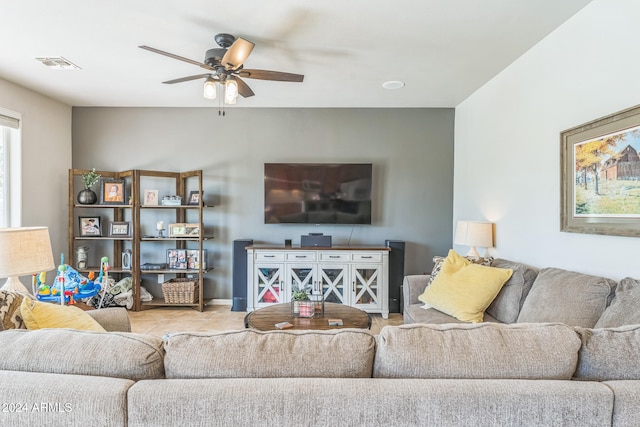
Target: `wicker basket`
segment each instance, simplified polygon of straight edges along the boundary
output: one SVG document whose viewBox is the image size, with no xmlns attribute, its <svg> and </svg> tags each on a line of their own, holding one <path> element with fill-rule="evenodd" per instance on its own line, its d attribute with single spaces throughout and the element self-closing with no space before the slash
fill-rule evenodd
<svg viewBox="0 0 640 427">
<path fill-rule="evenodd" d="M 166 303 L 173 304 L 196 303 L 198 300 L 198 280 L 187 278 L 174 278 L 162 284 L 163 295 Z"/>
</svg>

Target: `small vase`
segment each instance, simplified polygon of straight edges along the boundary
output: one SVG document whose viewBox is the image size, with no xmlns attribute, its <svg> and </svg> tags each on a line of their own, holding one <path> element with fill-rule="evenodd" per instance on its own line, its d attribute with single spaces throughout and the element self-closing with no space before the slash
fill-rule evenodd
<svg viewBox="0 0 640 427">
<path fill-rule="evenodd" d="M 77 200 L 79 204 L 83 204 L 87 205 L 94 204 L 97 202 L 97 195 L 93 190 L 85 188 L 78 193 Z"/>
</svg>

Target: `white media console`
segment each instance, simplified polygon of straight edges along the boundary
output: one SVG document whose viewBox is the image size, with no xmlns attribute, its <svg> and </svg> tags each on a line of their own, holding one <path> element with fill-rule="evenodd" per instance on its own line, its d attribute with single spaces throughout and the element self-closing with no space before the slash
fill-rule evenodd
<svg viewBox="0 0 640 427">
<path fill-rule="evenodd" d="M 316 248 L 312 247 L 290 247 L 259 245 L 247 246 L 247 312 L 274 304 L 290 302 L 292 287 L 321 289 L 326 302 L 340 303 L 361 309 L 369 313 L 379 313 L 387 320 L 389 311 L 388 278 L 388 247 L 369 246 Z"/>
</svg>

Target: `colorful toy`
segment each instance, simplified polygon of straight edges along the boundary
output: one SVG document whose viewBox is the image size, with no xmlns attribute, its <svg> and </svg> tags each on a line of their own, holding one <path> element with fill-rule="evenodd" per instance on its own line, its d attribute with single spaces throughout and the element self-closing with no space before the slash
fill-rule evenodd
<svg viewBox="0 0 640 427">
<path fill-rule="evenodd" d="M 32 286 L 37 288 L 36 296 L 40 301 L 57 302 L 61 304 L 75 304 L 75 300 L 93 297 L 100 291 L 101 285 L 96 283 L 91 279 L 85 277 L 79 274 L 77 270 L 64 263 L 64 255 L 61 255 L 61 263 L 58 267 L 56 277 L 52 285 L 48 286 L 44 283 L 46 278 L 45 273 L 40 273 L 37 278 L 34 274 L 32 280 Z M 90 276 L 94 277 L 90 272 Z"/>
</svg>

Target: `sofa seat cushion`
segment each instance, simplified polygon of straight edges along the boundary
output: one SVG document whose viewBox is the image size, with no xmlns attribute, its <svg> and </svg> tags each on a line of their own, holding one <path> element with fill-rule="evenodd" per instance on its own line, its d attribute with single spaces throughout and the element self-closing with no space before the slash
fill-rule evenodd
<svg viewBox="0 0 640 427">
<path fill-rule="evenodd" d="M 595 328 L 613 328 L 626 325 L 640 324 L 640 281 L 628 277 L 621 280 L 616 287 L 615 294 L 611 303 L 605 310 L 601 317 L 597 321 Z"/>
<path fill-rule="evenodd" d="M 325 378 L 234 378 L 229 379 L 158 380 L 137 382 L 129 391 L 129 427 L 164 426 L 276 426 L 280 427 L 373 426 L 551 426 L 599 427 L 610 425 L 614 394 L 602 383 L 569 381 L 489 380 L 475 381 L 410 379 L 399 381 L 395 379 Z M 179 400 L 179 410 L 171 403 Z"/>
<path fill-rule="evenodd" d="M 433 308 L 425 308 L 425 304 L 413 304 L 404 308 L 404 324 L 417 323 L 437 324 L 454 323 L 467 323 Z M 484 322 L 499 322 L 490 315 L 485 313 L 483 319 Z"/>
<path fill-rule="evenodd" d="M 574 378 L 595 381 L 616 380 L 640 380 L 640 325 L 629 325 L 618 328 L 600 329 L 575 328 L 582 340 L 582 344 L 579 354 L 579 359 Z"/>
<path fill-rule="evenodd" d="M 117 378 L 61 374 L 47 374 L 28 372 L 0 371 L 0 396 L 2 396 L 3 408 L 0 412 L 0 426 L 127 426 L 127 394 L 134 381 Z"/>
<path fill-rule="evenodd" d="M 394 378 L 509 379 L 571 379 L 575 370 L 581 342 L 576 332 L 564 324 L 511 324 L 482 323 L 478 324 L 453 324 L 435 325 L 419 324 L 384 327 L 377 338 L 377 346 L 373 377 Z"/>
<path fill-rule="evenodd" d="M 451 249 L 443 264 L 440 272 L 419 298 L 419 300 L 436 309 L 463 321 L 470 322 L 482 322 L 484 312 L 496 296 L 504 284 L 511 276 L 513 270 L 488 267 L 472 263 Z"/>
<path fill-rule="evenodd" d="M 10 291 L 0 290 L 0 331 L 10 329 L 22 329 L 26 328 L 21 314 L 20 307 L 24 297 L 19 293 Z"/>
<path fill-rule="evenodd" d="M 504 285 L 496 297 L 486 310 L 485 315 L 490 315 L 494 318 L 503 323 L 515 323 L 526 298 L 538 274 L 538 270 L 530 266 L 520 263 L 502 259 L 495 259 L 490 266 L 505 269 L 511 269 L 513 272 L 510 278 Z"/>
<path fill-rule="evenodd" d="M 636 380 L 623 380 L 621 381 L 608 381 L 601 383 L 610 388 L 615 396 L 614 403 L 612 421 L 611 425 L 618 427 L 626 426 L 631 427 L 637 427 L 640 423 L 640 404 L 638 404 L 638 396 L 640 396 L 640 381 Z"/>
<path fill-rule="evenodd" d="M 33 331 L 14 329 L 0 333 L 0 370 L 99 376 L 138 380 L 164 377 L 163 350 L 163 342 L 161 338 L 148 335 L 128 333 L 102 333 L 64 329 L 44 329 Z"/>
<path fill-rule="evenodd" d="M 556 268 L 545 268 L 540 271 L 522 307 L 517 322 L 527 323 L 538 322 L 561 322 L 571 326 L 578 326 L 588 328 L 593 328 L 614 296 L 616 282 L 607 278 L 589 275 Z"/>
<path fill-rule="evenodd" d="M 375 350 L 375 338 L 367 331 L 356 329 L 344 329 L 321 331 L 259 331 L 249 329 L 215 333 L 176 333 L 165 338 L 165 369 L 167 378 L 233 378 L 237 377 L 254 378 L 289 377 L 371 377 Z"/>
</svg>

